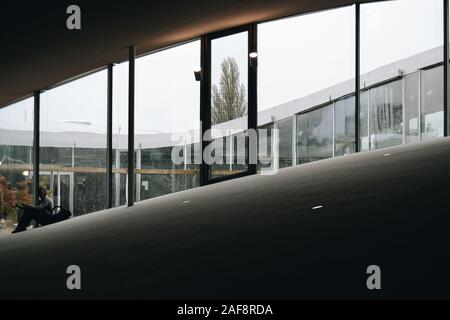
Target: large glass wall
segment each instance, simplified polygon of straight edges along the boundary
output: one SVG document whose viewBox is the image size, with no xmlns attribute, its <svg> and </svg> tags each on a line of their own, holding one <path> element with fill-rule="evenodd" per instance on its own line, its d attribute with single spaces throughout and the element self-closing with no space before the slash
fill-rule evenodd
<svg viewBox="0 0 450 320">
<path fill-rule="evenodd" d="M 288 167 L 296 164 L 349 154 L 355 152 L 355 100 L 354 93 L 355 39 L 354 6 L 331 10 L 258 24 L 258 128 L 270 130 L 260 136 L 258 168 Z M 443 75 L 443 0 L 397 0 L 361 4 L 361 50 L 360 133 L 359 140 L 361 150 L 369 150 L 444 136 Z M 200 67 L 200 41 L 189 43 L 136 59 L 135 174 L 136 192 L 133 196 L 136 201 L 199 186 L 199 164 L 202 153 L 199 142 L 200 83 L 195 81 L 192 71 Z M 40 184 L 46 188 L 55 205 L 65 205 L 77 215 L 104 209 L 106 200 L 106 70 L 41 93 Z M 211 166 L 210 179 L 245 171 L 248 167 L 248 143 L 244 137 L 248 122 L 248 31 L 211 40 L 211 121 L 215 163 Z M 0 220 L 14 215 L 14 210 L 9 207 L 12 200 L 26 203 L 31 202 L 33 98 L 0 109 Z M 128 61 L 113 66 L 113 207 L 127 203 L 128 133 Z"/>
<path fill-rule="evenodd" d="M 12 231 L 17 220 L 17 212 L 15 207 L 15 203 L 24 204 L 32 204 L 32 185 L 31 181 L 32 175 L 33 126 L 34 110 L 34 102 L 33 97 L 0 109 L 0 233 Z"/>
<path fill-rule="evenodd" d="M 104 209 L 106 205 L 106 142 L 107 82 L 107 71 L 102 71 L 60 86 L 45 92 L 41 93 L 40 136 L 40 185 L 45 188 L 54 205 L 62 205 L 70 209 L 75 216 Z"/>
<path fill-rule="evenodd" d="M 199 165 L 194 162 L 195 148 L 199 148 L 200 116 L 200 82 L 195 81 L 193 71 L 200 67 L 200 40 L 189 43 L 142 57 L 136 60 L 136 104 L 135 115 L 136 189 L 135 200 L 139 201 L 161 195 L 192 188 L 199 185 Z"/>
<path fill-rule="evenodd" d="M 369 87 L 377 86 L 369 90 L 369 111 L 370 149 L 374 149 L 403 143 L 416 141 L 421 138 L 443 136 L 443 78 L 441 68 L 426 69 L 432 65 L 443 63 L 443 0 L 398 0 L 365 4 L 361 4 L 361 88 L 365 89 Z M 399 80 L 379 87 L 378 83 L 401 77 L 405 75 L 404 84 Z"/>
<path fill-rule="evenodd" d="M 248 54 L 248 32 L 246 31 L 211 40 L 211 150 L 210 154 L 215 160 L 210 167 L 210 178 L 214 178 L 242 172 L 247 170 L 247 163 L 246 158 L 247 148 L 243 133 L 248 127 Z"/>
<path fill-rule="evenodd" d="M 113 160 L 112 205 L 114 207 L 125 205 L 127 202 L 127 189 L 128 155 L 128 88 L 129 62 L 124 62 L 113 66 L 113 118 L 112 131 L 113 137 L 112 142 L 113 156 Z"/>
</svg>

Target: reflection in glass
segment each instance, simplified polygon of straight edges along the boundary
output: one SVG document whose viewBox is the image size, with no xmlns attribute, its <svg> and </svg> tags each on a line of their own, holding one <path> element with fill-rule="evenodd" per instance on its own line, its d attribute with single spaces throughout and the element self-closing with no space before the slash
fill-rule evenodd
<svg viewBox="0 0 450 320">
<path fill-rule="evenodd" d="M 370 109 L 370 141 L 371 149 L 375 149 L 402 144 L 403 139 L 402 128 L 403 130 L 402 107 L 402 98 L 401 81 L 395 81 L 388 84 L 373 88 L 370 91 L 369 107 Z"/>
<path fill-rule="evenodd" d="M 335 102 L 335 114 L 334 118 L 335 124 L 334 123 L 335 133 L 335 156 L 350 154 L 355 152 L 355 97 L 351 96 L 344 99 L 341 99 Z"/>
<path fill-rule="evenodd" d="M 273 124 L 269 124 L 258 128 L 258 161 L 257 168 L 258 172 L 261 172 L 261 169 L 266 169 L 273 168 L 273 156 L 272 152 L 273 136 Z"/>
<path fill-rule="evenodd" d="M 360 108 L 359 125 L 360 135 L 359 133 L 360 145 L 360 150 L 363 151 L 370 150 L 369 131 L 369 90 L 364 90 L 360 92 Z"/>
<path fill-rule="evenodd" d="M 293 164 L 293 123 L 292 118 L 287 119 L 287 120 L 277 123 L 278 134 L 279 140 L 278 144 L 279 148 L 279 169 L 292 166 Z"/>
<path fill-rule="evenodd" d="M 404 80 L 405 89 L 405 98 L 404 115 L 405 121 L 404 125 L 405 137 L 405 143 L 415 142 L 419 140 L 419 107 L 420 109 L 419 92 L 420 85 L 419 80 L 419 72 L 416 72 L 406 76 Z"/>
<path fill-rule="evenodd" d="M 297 116 L 297 156 L 299 164 L 333 157 L 333 105 L 331 104 L 320 108 Z"/>
<path fill-rule="evenodd" d="M 442 137 L 444 133 L 443 126 L 444 122 L 443 93 L 443 67 L 441 66 L 430 69 L 422 70 L 421 73 L 421 81 L 422 79 L 421 92 L 422 103 L 421 110 L 421 132 L 422 140 L 426 140 L 431 138 Z"/>
</svg>

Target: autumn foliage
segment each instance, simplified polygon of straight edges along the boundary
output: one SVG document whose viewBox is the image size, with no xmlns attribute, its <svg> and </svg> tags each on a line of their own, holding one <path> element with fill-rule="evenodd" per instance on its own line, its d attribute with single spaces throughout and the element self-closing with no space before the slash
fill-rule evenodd
<svg viewBox="0 0 450 320">
<path fill-rule="evenodd" d="M 0 217 L 9 220 L 16 220 L 16 209 L 15 204 L 31 204 L 32 198 L 30 192 L 30 185 L 29 181 L 23 181 L 18 184 L 18 189 L 12 187 L 8 182 L 6 178 L 0 175 Z"/>
</svg>

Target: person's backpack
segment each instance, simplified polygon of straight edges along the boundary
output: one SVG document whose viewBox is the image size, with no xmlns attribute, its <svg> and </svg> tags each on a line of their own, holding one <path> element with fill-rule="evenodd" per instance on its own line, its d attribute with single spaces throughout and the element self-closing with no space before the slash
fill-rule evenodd
<svg viewBox="0 0 450 320">
<path fill-rule="evenodd" d="M 72 216 L 72 213 L 67 209 L 62 206 L 55 206 L 53 209 L 53 218 L 54 222 L 57 222 L 62 221 L 68 219 Z"/>
</svg>

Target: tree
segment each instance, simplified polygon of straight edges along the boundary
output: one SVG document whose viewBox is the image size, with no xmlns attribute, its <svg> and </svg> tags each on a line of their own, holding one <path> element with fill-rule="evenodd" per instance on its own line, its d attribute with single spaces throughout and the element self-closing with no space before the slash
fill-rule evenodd
<svg viewBox="0 0 450 320">
<path fill-rule="evenodd" d="M 211 120 L 213 125 L 228 121 L 245 116 L 247 113 L 247 108 L 246 93 L 244 85 L 240 83 L 240 75 L 238 66 L 234 58 L 227 57 L 222 63 L 221 66 L 220 90 L 215 84 L 212 88 L 212 105 Z"/>
<path fill-rule="evenodd" d="M 25 180 L 18 183 L 18 190 L 16 190 L 16 199 L 18 204 L 23 205 L 23 204 L 28 205 L 32 204 L 32 197 L 30 191 L 30 180 Z"/>
<path fill-rule="evenodd" d="M 2 217 L 6 219 L 15 212 L 16 194 L 15 190 L 11 187 L 6 178 L 0 175 L 0 217 Z"/>
</svg>

